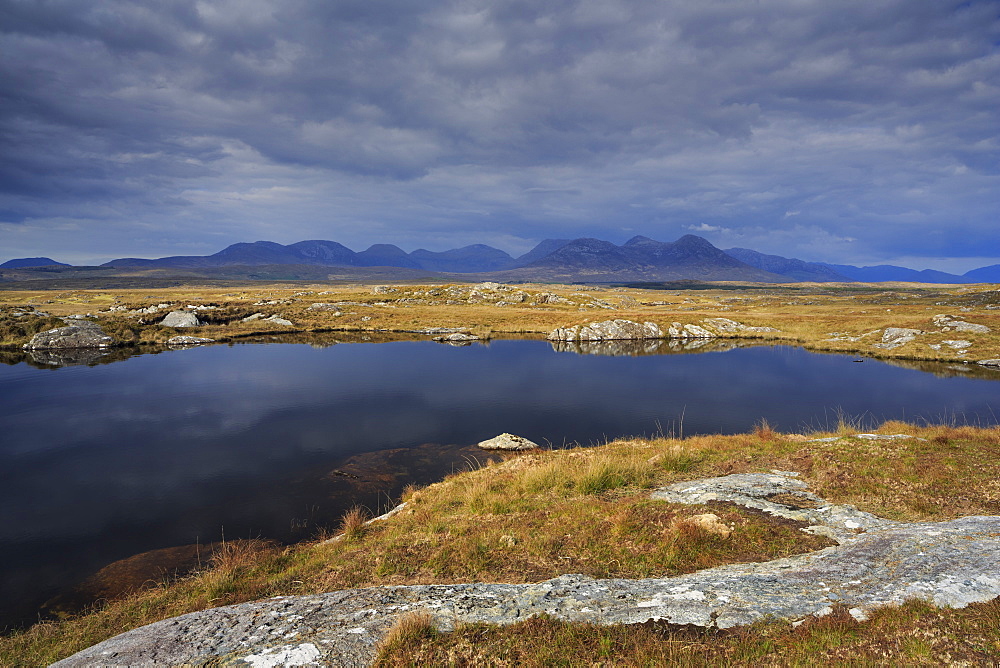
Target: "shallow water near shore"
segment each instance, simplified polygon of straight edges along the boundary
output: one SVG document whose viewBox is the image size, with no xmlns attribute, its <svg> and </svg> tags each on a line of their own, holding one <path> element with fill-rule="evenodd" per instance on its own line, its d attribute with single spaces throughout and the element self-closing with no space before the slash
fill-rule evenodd
<svg viewBox="0 0 1000 668">
<path fill-rule="evenodd" d="M 1000 373 L 961 365 L 920 364 L 919 369 L 843 355 L 820 355 L 789 347 L 716 348 L 704 353 L 659 347 L 558 347 L 536 340 L 506 340 L 460 347 L 417 341 L 325 345 L 332 337 L 299 344 L 212 346 L 118 359 L 116 363 L 45 368 L 23 362 L 0 368 L 0 628 L 31 622 L 42 604 L 112 562 L 152 550 L 255 537 L 292 541 L 310 537 L 320 526 L 334 527 L 344 510 L 355 503 L 383 509 L 408 481 L 425 483 L 486 458 L 469 446 L 506 430 L 556 448 L 576 442 L 586 445 L 628 435 L 736 433 L 750 430 L 763 418 L 780 431 L 834 429 L 841 415 L 873 424 L 889 419 L 993 425 L 1000 410 Z"/>
</svg>

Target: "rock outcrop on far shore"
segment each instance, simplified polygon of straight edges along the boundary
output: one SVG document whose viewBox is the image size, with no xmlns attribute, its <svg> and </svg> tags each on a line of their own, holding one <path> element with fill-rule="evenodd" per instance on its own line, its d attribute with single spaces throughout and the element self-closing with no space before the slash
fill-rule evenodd
<svg viewBox="0 0 1000 668">
<path fill-rule="evenodd" d="M 638 323 L 624 319 L 617 319 L 612 321 L 597 322 L 565 328 L 559 328 L 550 333 L 547 338 L 552 341 L 596 341 L 656 339 L 665 337 L 659 326 L 652 322 Z"/>
<path fill-rule="evenodd" d="M 86 320 L 75 320 L 72 325 L 52 329 L 35 334 L 29 342 L 22 347 L 26 350 L 70 349 L 87 348 L 108 348 L 116 345 L 115 339 L 105 333 L 98 323 Z"/>
</svg>

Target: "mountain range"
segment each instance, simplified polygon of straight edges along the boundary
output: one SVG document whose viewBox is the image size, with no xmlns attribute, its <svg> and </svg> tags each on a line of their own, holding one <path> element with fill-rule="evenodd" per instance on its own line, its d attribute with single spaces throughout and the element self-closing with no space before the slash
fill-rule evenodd
<svg viewBox="0 0 1000 668">
<path fill-rule="evenodd" d="M 480 244 L 439 252 L 419 249 L 409 253 L 392 244 L 376 244 L 358 253 L 335 241 L 311 240 L 285 245 L 267 241 L 237 243 L 209 256 L 174 256 L 155 259 L 121 258 L 105 263 L 102 268 L 119 270 L 164 269 L 205 270 L 226 267 L 265 267 L 286 266 L 313 267 L 312 274 L 320 267 L 395 268 L 454 274 L 486 274 L 499 280 L 603 281 L 663 281 L 687 279 L 768 282 L 855 282 L 907 281 L 933 283 L 1000 282 L 1000 264 L 975 269 L 960 276 L 932 270 L 921 271 L 890 265 L 868 267 L 812 262 L 766 254 L 743 248 L 719 249 L 702 237 L 688 234 L 673 242 L 662 242 L 638 235 L 621 245 L 593 238 L 544 240 L 530 251 L 516 258 L 499 249 Z M 0 263 L 0 270 L 70 267 L 47 258 L 22 258 Z"/>
</svg>

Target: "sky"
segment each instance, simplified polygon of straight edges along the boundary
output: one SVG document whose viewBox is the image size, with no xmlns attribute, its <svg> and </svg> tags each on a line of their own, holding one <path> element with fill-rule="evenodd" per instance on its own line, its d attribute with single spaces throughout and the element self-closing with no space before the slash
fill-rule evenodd
<svg viewBox="0 0 1000 668">
<path fill-rule="evenodd" d="M 721 248 L 740 247 L 809 260 L 856 264 L 888 263 L 961 272 L 1000 260 L 1000 2 L 977 0 L 453 0 L 0 0 L 0 259 L 43 256 L 80 265 L 118 258 L 210 254 L 238 241 L 332 239 L 359 251 L 377 242 L 439 251 L 481 242 L 518 256 L 545 238 L 595 237 L 619 243 L 639 234 L 667 242 L 693 232 Z"/>
</svg>

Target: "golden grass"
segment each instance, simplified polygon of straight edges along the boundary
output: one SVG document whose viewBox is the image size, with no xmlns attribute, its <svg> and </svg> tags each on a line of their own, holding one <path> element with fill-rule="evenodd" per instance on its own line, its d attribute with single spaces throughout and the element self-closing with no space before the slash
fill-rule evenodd
<svg viewBox="0 0 1000 668">
<path fill-rule="evenodd" d="M 343 538 L 348 541 L 360 539 L 365 531 L 367 521 L 370 519 L 370 512 L 359 506 L 352 506 L 343 516 L 340 525 L 340 531 Z"/>
<path fill-rule="evenodd" d="M 806 436 L 779 434 L 761 424 L 756 434 L 622 440 L 591 448 L 529 452 L 477 470 L 457 474 L 427 487 L 407 490 L 407 508 L 389 520 L 367 524 L 352 539 L 284 547 L 261 543 L 225 546 L 207 570 L 114 600 L 76 619 L 45 623 L 0 639 L 0 665 L 38 665 L 53 661 L 130 628 L 194 610 L 279 595 L 293 595 L 384 584 L 424 584 L 474 581 L 531 582 L 570 572 L 599 577 L 656 577 L 673 575 L 727 563 L 761 561 L 815 549 L 827 543 L 785 524 L 731 505 L 683 506 L 649 499 L 649 489 L 672 482 L 733 473 L 778 469 L 799 471 L 818 494 L 834 502 L 849 503 L 879 515 L 908 520 L 941 520 L 966 515 L 1000 514 L 1000 429 L 947 426 L 917 426 L 893 421 L 878 428 L 881 433 L 907 433 L 919 438 L 871 442 L 848 436 L 828 443 L 809 440 L 836 434 L 829 431 Z M 597 647 L 630 647 L 637 629 L 588 630 L 570 626 L 545 632 L 578 636 Z M 661 656 L 697 663 L 696 650 L 669 653 L 694 642 L 690 637 L 653 635 L 643 640 L 654 666 Z M 712 644 L 711 661 L 752 662 L 752 641 L 735 650 L 722 637 L 695 641 Z M 465 643 L 463 632 L 419 641 L 428 652 L 449 652 Z M 709 511 L 734 530 L 729 537 L 707 531 L 686 520 Z M 977 638 L 983 625 L 961 612 L 942 612 L 930 629 L 947 629 L 961 617 Z M 768 628 L 776 647 L 803 643 L 802 632 L 777 625 Z M 387 665 L 405 665 L 408 650 L 391 651 Z M 779 663 L 810 655 L 802 654 L 763 654 Z M 461 666 L 483 660 L 455 649 Z M 890 656 L 911 656 L 916 650 L 899 645 Z M 578 651 L 559 640 L 564 659 Z M 344 524 L 358 529 L 362 513 Z M 611 660 L 583 653 L 592 662 Z M 857 632 L 874 636 L 863 623 Z"/>
<path fill-rule="evenodd" d="M 796 666 L 995 665 L 1000 657 L 1000 599 L 957 610 L 940 610 L 920 601 L 876 611 L 868 622 L 858 623 L 842 607 L 826 617 L 807 620 L 796 629 L 786 622 L 760 622 L 749 627 L 720 632 L 660 627 L 655 625 L 605 626 L 561 622 L 548 618 L 534 618 L 505 628 L 481 624 L 464 626 L 450 634 L 428 635 L 402 640 L 382 649 L 374 665 L 384 668 L 399 668 L 435 665 L 501 667 L 586 666 L 644 667 L 655 666 Z"/>
</svg>

